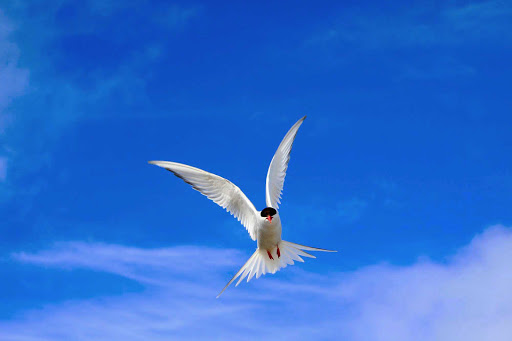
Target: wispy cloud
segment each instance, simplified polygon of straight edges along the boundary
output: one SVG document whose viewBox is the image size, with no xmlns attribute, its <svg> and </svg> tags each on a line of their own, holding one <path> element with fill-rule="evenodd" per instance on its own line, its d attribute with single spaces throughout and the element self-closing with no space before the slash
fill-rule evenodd
<svg viewBox="0 0 512 341">
<path fill-rule="evenodd" d="M 201 5 L 189 6 L 182 6 L 175 4 L 170 4 L 158 9 L 162 9 L 155 13 L 153 13 L 157 19 L 163 25 L 169 28 L 173 29 L 181 27 L 189 23 L 191 19 L 199 15 L 203 9 Z M 151 4 L 146 0 L 138 0 L 126 2 L 108 2 L 100 0 L 87 0 L 86 5 L 91 12 L 103 16 L 107 16 L 115 14 L 116 12 L 128 9 L 132 10 L 146 6 L 157 7 L 160 5 Z"/>
<path fill-rule="evenodd" d="M 507 1 L 492 0 L 490 1 L 480 1 L 470 2 L 461 6 L 447 7 L 441 13 L 442 18 L 452 25 L 453 28 L 462 32 L 470 32 L 477 34 L 481 37 L 486 36 L 495 36 L 502 33 L 506 34 L 500 38 L 509 40 L 512 36 L 507 29 L 511 27 L 510 19 L 512 16 L 512 7 Z"/>
<path fill-rule="evenodd" d="M 162 25 L 172 28 L 179 28 L 183 27 L 190 22 L 190 20 L 199 15 L 203 9 L 199 6 L 191 7 L 186 8 L 174 5 L 166 9 L 158 18 Z"/>
<path fill-rule="evenodd" d="M 336 209 L 338 218 L 339 218 L 344 222 L 348 223 L 352 223 L 356 221 L 361 217 L 365 210 L 368 205 L 367 201 L 361 199 L 356 197 L 347 200 L 338 202 Z"/>
<path fill-rule="evenodd" d="M 321 28 L 305 40 L 305 46 L 314 50 L 329 61 L 328 65 L 337 66 L 353 54 L 358 56 L 371 54 L 376 61 L 380 58 L 373 53 L 393 53 L 396 57 L 395 73 L 398 80 L 410 79 L 417 80 L 435 80 L 439 79 L 475 76 L 479 71 L 468 59 L 467 52 L 462 53 L 463 49 L 474 50 L 507 49 L 512 45 L 512 7 L 509 2 L 499 1 L 485 1 L 462 4 L 444 3 L 439 5 L 423 3 L 401 7 L 396 6 L 386 9 L 378 8 L 373 10 L 353 8 L 344 10 L 335 22 Z M 384 63 L 390 63 L 388 59 Z"/>
<path fill-rule="evenodd" d="M 29 79 L 29 71 L 19 66 L 19 61 L 20 53 L 19 48 L 12 38 L 13 33 L 16 29 L 13 24 L 0 9 L 0 135 L 4 132 L 7 124 L 10 120 L 6 109 L 13 99 L 23 94 L 27 87 Z"/>
<path fill-rule="evenodd" d="M 340 18 L 339 23 L 312 37 L 308 42 L 312 44 L 345 44 L 350 43 L 354 46 L 373 49 L 382 48 L 411 47 L 445 45 L 457 45 L 471 43 L 512 43 L 512 36 L 511 32 L 512 24 L 512 7 L 507 2 L 497 1 L 488 1 L 486 2 L 476 2 L 458 6 L 450 5 L 439 7 L 423 5 L 395 11 L 391 13 L 382 11 L 362 14 L 356 10 L 348 11 Z"/>
<path fill-rule="evenodd" d="M 0 182 L 4 181 L 6 179 L 7 171 L 7 158 L 5 157 L 0 156 Z"/>
<path fill-rule="evenodd" d="M 512 333 L 512 274 L 508 268 L 512 258 L 512 229 L 495 225 L 474 238 L 468 245 L 442 263 L 422 259 L 410 266 L 374 265 L 352 272 L 337 272 L 324 276 L 301 271 L 298 266 L 286 270 L 291 280 L 269 276 L 247 285 L 232 289 L 218 300 L 214 299 L 215 289 L 224 283 L 223 272 L 234 272 L 233 263 L 245 261 L 237 251 L 189 247 L 149 250 L 103 244 L 65 243 L 40 252 L 14 254 L 13 258 L 19 262 L 66 269 L 81 268 L 110 272 L 139 281 L 148 287 L 144 293 L 50 305 L 40 310 L 29 311 L 14 320 L 0 322 L 0 335 L 3 340 L 160 340 L 240 337 L 257 340 L 266 337 L 291 339 L 400 340 L 481 340 L 486 339 L 507 340 Z"/>
<path fill-rule="evenodd" d="M 430 60 L 422 65 L 406 65 L 400 77 L 411 79 L 427 80 L 444 79 L 452 77 L 469 77 L 476 74 L 475 68 L 458 62 L 453 59 L 438 59 L 434 60 Z"/>
<path fill-rule="evenodd" d="M 23 68 L 19 65 L 20 52 L 18 46 L 13 40 L 12 36 L 16 29 L 12 22 L 8 19 L 0 9 L 0 152 L 8 154 L 9 150 L 5 135 L 5 131 L 13 119 L 12 114 L 8 107 L 15 98 L 23 95 L 27 89 L 29 80 L 29 73 L 27 69 Z M 0 156 L 0 182 L 5 183 L 7 179 L 7 172 L 8 158 L 5 156 Z M 0 189 L 5 193 L 7 192 L 4 184 Z"/>
<path fill-rule="evenodd" d="M 151 65 L 167 53 L 163 40 L 139 41 L 117 27 L 124 25 L 130 29 L 131 22 L 112 25 L 113 18 L 127 10 L 139 11 L 135 2 L 115 4 L 92 0 L 79 4 L 68 1 L 50 1 L 45 3 L 45 10 L 35 9 L 31 3 L 7 4 L 9 18 L 0 10 L 0 144 L 0 152 L 8 151 L 10 175 L 3 184 L 5 188 L 0 193 L 0 200 L 9 200 L 13 196 L 24 197 L 19 201 L 30 205 L 32 195 L 46 186 L 44 177 L 37 176 L 52 166 L 52 152 L 64 133 L 85 120 L 146 114 L 151 106 L 146 89 L 152 76 Z M 145 3 L 143 8 L 148 11 L 148 27 L 153 27 L 161 34 L 180 30 L 191 20 L 201 12 L 201 8 L 164 4 L 157 7 Z M 75 49 L 66 46 L 70 42 L 79 41 L 88 46 L 90 51 L 102 51 L 98 58 L 85 58 Z M 122 53 L 105 53 L 101 48 L 117 46 L 127 47 Z M 113 54 L 116 62 L 106 65 L 101 58 L 109 58 Z M 23 102 L 12 103 L 13 98 L 25 95 Z M 83 63 L 72 67 L 65 63 L 78 61 Z M 66 20 L 68 12 L 72 13 L 73 20 Z M 24 55 L 23 65 L 19 65 L 20 55 Z M 23 20 L 32 15 L 33 20 Z M 7 113 L 6 106 L 12 104 Z M 107 42 L 104 47 L 100 42 Z"/>
<path fill-rule="evenodd" d="M 58 267 L 71 269 L 78 268 L 108 272 L 148 284 L 165 284 L 164 280 L 179 274 L 210 273 L 213 268 L 236 267 L 236 258 L 241 258 L 239 253 L 234 250 L 227 250 L 203 247 L 181 246 L 172 248 L 152 249 L 144 249 L 107 244 L 93 244 L 81 242 L 67 242 L 63 243 L 56 243 L 53 248 L 32 254 L 23 252 L 13 254 L 12 258 L 20 262 L 40 265 L 47 267 Z"/>
</svg>

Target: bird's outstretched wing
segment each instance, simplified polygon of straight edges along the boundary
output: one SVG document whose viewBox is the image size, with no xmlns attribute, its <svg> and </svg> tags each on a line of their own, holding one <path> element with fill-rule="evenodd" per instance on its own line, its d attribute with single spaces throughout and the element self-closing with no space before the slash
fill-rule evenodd
<svg viewBox="0 0 512 341">
<path fill-rule="evenodd" d="M 258 212 L 252 203 L 238 187 L 228 180 L 216 175 L 191 166 L 173 162 L 161 161 L 149 161 L 149 163 L 166 169 L 189 184 L 196 190 L 225 209 L 238 219 L 247 230 L 253 240 L 256 240 L 256 233 Z"/>
<path fill-rule="evenodd" d="M 306 115 L 292 126 L 280 144 L 270 164 L 267 175 L 266 182 L 266 206 L 278 209 L 280 202 L 283 187 L 287 169 L 290 158 L 290 154 L 295 137 L 299 128 L 306 117 Z"/>
</svg>

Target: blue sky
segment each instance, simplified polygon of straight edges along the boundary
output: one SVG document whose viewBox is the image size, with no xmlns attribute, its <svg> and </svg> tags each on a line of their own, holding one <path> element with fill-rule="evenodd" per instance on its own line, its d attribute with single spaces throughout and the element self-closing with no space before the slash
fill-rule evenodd
<svg viewBox="0 0 512 341">
<path fill-rule="evenodd" d="M 235 337 L 300 339 L 393 340 L 479 340 L 493 333 L 496 341 L 512 334 L 511 285 L 512 216 L 510 210 L 512 188 L 511 85 L 512 73 L 512 5 L 506 1 L 396 2 L 384 6 L 379 2 L 265 3 L 134 1 L 0 1 L 0 301 L 0 339 L 5 340 L 161 340 Z M 229 290 L 217 301 L 215 295 L 251 254 L 255 245 L 237 220 L 168 173 L 146 163 L 158 159 L 185 163 L 219 174 L 237 184 L 259 209 L 263 209 L 266 170 L 281 139 L 294 122 L 308 114 L 294 144 L 280 211 L 286 241 L 339 250 Z"/>
</svg>

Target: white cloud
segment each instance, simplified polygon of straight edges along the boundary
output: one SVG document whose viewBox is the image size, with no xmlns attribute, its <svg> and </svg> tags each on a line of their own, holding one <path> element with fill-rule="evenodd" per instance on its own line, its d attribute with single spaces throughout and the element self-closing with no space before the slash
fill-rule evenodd
<svg viewBox="0 0 512 341">
<path fill-rule="evenodd" d="M 144 283 L 154 285 L 167 285 L 166 280 L 178 274 L 193 274 L 197 272 L 210 272 L 213 267 L 222 268 L 226 266 L 236 267 L 237 263 L 235 257 L 240 256 L 235 250 L 226 250 L 202 247 L 180 246 L 172 248 L 152 249 L 144 249 L 107 244 L 91 244 L 80 242 L 66 242 L 64 243 L 56 243 L 52 249 L 46 250 L 33 254 L 22 252 L 13 254 L 13 258 L 21 262 L 35 264 L 48 267 L 59 267 L 71 269 L 76 268 L 82 268 L 112 273 Z"/>
<path fill-rule="evenodd" d="M 149 250 L 102 244 L 65 243 L 37 253 L 19 253 L 12 256 L 19 262 L 58 268 L 85 268 L 113 273 L 139 281 L 147 287 L 145 292 L 107 298 L 66 302 L 27 312 L 13 320 L 0 322 L 0 339 L 5 340 L 175 340 L 212 338 L 259 340 L 263 338 L 309 340 L 315 338 L 326 340 L 480 340 L 508 340 L 512 332 L 512 281 L 512 229 L 496 225 L 477 236 L 454 256 L 440 263 L 423 259 L 409 266 L 375 265 L 352 272 L 340 272 L 322 276 L 302 271 L 299 266 L 236 288 L 231 288 L 218 301 L 214 298 L 217 291 L 244 260 L 244 256 L 235 251 L 195 247 L 183 247 Z"/>
<path fill-rule="evenodd" d="M 358 313 L 343 321 L 351 336 L 356 340 L 368 339 L 378 340 L 507 340 L 512 334 L 512 293 L 510 289 L 512 282 L 512 274 L 509 265 L 512 260 L 512 230 L 496 225 L 478 236 L 454 257 L 445 263 L 440 264 L 428 261 L 421 261 L 409 267 L 375 266 L 357 272 L 339 286 L 339 298 L 356 304 Z"/>
</svg>

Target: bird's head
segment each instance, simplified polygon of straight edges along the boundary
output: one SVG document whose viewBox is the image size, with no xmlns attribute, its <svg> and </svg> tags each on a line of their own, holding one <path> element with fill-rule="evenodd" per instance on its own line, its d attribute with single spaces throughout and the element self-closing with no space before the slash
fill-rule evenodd
<svg viewBox="0 0 512 341">
<path fill-rule="evenodd" d="M 274 208 L 270 207 L 266 207 L 268 208 L 263 209 L 260 214 L 262 218 L 263 217 L 267 219 L 265 220 L 267 220 L 271 223 L 274 216 L 277 212 Z"/>
</svg>

